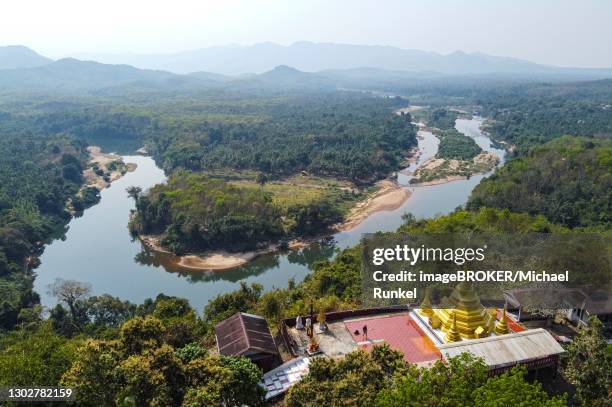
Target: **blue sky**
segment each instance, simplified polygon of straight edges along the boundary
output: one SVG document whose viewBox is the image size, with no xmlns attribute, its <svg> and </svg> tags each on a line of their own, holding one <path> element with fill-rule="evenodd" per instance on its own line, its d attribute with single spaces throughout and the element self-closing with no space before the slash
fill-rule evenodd
<svg viewBox="0 0 612 407">
<path fill-rule="evenodd" d="M 583 67 L 612 67 L 612 1 L 604 0 L 515 0 L 511 1 L 493 0 L 326 0 L 175 0 L 171 1 L 113 0 L 98 1 L 68 0 L 39 1 L 21 0 L 4 3 L 0 14 L 0 45 L 21 44 L 31 47 L 43 54 L 56 58 L 84 52 L 109 53 L 168 53 L 216 45 L 247 44 L 268 41 L 285 44 L 301 40 L 358 44 L 376 44 L 433 51 L 446 54 L 458 50 L 469 52 L 479 51 L 495 55 L 516 57 L 546 64 Z"/>
</svg>

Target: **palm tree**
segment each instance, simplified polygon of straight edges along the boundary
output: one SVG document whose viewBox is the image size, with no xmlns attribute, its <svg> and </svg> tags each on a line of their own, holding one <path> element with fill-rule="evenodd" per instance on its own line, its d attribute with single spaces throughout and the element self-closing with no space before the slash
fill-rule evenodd
<svg viewBox="0 0 612 407">
<path fill-rule="evenodd" d="M 263 190 L 263 186 L 268 182 L 268 177 L 263 173 L 261 172 L 257 174 L 256 181 L 261 187 Z"/>
<path fill-rule="evenodd" d="M 142 188 L 135 186 L 129 186 L 131 187 L 127 187 L 126 189 L 128 196 L 128 197 L 132 198 L 136 201 L 137 201 L 142 191 Z"/>
</svg>

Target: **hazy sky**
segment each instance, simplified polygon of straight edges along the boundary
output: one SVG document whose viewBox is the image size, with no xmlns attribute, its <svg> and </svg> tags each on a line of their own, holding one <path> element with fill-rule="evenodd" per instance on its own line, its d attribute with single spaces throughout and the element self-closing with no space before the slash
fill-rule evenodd
<svg viewBox="0 0 612 407">
<path fill-rule="evenodd" d="M 446 53 L 461 50 L 468 52 L 479 51 L 495 55 L 516 57 L 547 64 L 582 67 L 612 67 L 612 0 L 455 0 L 173 0 L 169 1 L 113 0 L 96 1 L 92 0 L 20 0 L 3 2 L 0 12 L 0 45 L 19 44 L 26 45 L 45 55 L 56 58 L 84 52 L 107 53 L 167 53 L 216 45 L 247 44 L 268 41 L 285 44 L 301 40 L 358 44 L 386 45 Z"/>
</svg>

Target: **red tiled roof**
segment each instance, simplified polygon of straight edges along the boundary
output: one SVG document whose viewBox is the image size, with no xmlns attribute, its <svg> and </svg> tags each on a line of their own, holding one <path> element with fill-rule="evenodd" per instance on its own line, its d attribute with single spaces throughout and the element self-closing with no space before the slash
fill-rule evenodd
<svg viewBox="0 0 612 407">
<path fill-rule="evenodd" d="M 381 344 L 386 342 L 393 349 L 403 352 L 405 361 L 416 363 L 441 359 L 441 355 L 435 345 L 417 325 L 408 314 L 404 314 L 366 319 L 362 319 L 343 322 L 357 344 L 366 341 L 362 331 L 363 325 L 367 326 L 369 344 L 362 345 L 362 347 L 368 349 L 374 345 Z M 355 334 L 357 330 L 359 334 Z"/>
</svg>

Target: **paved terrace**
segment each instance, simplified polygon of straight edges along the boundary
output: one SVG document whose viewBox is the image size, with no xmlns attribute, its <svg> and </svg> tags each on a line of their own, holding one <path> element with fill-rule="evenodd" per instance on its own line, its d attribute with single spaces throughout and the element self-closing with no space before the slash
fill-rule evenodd
<svg viewBox="0 0 612 407">
<path fill-rule="evenodd" d="M 374 346 L 386 343 L 393 349 L 403 352 L 405 361 L 417 364 L 429 364 L 436 360 L 441 359 L 441 355 L 434 344 L 411 317 L 408 311 L 386 313 L 342 318 L 328 322 L 328 331 L 322 333 L 318 328 L 318 324 L 315 324 L 315 333 L 321 352 L 328 357 L 339 358 L 357 349 L 370 349 Z M 294 352 L 300 355 L 305 355 L 309 340 L 305 330 L 299 330 L 292 326 L 287 328 L 287 333 L 294 345 Z M 363 331 L 363 326 L 367 326 L 367 338 Z"/>
</svg>

